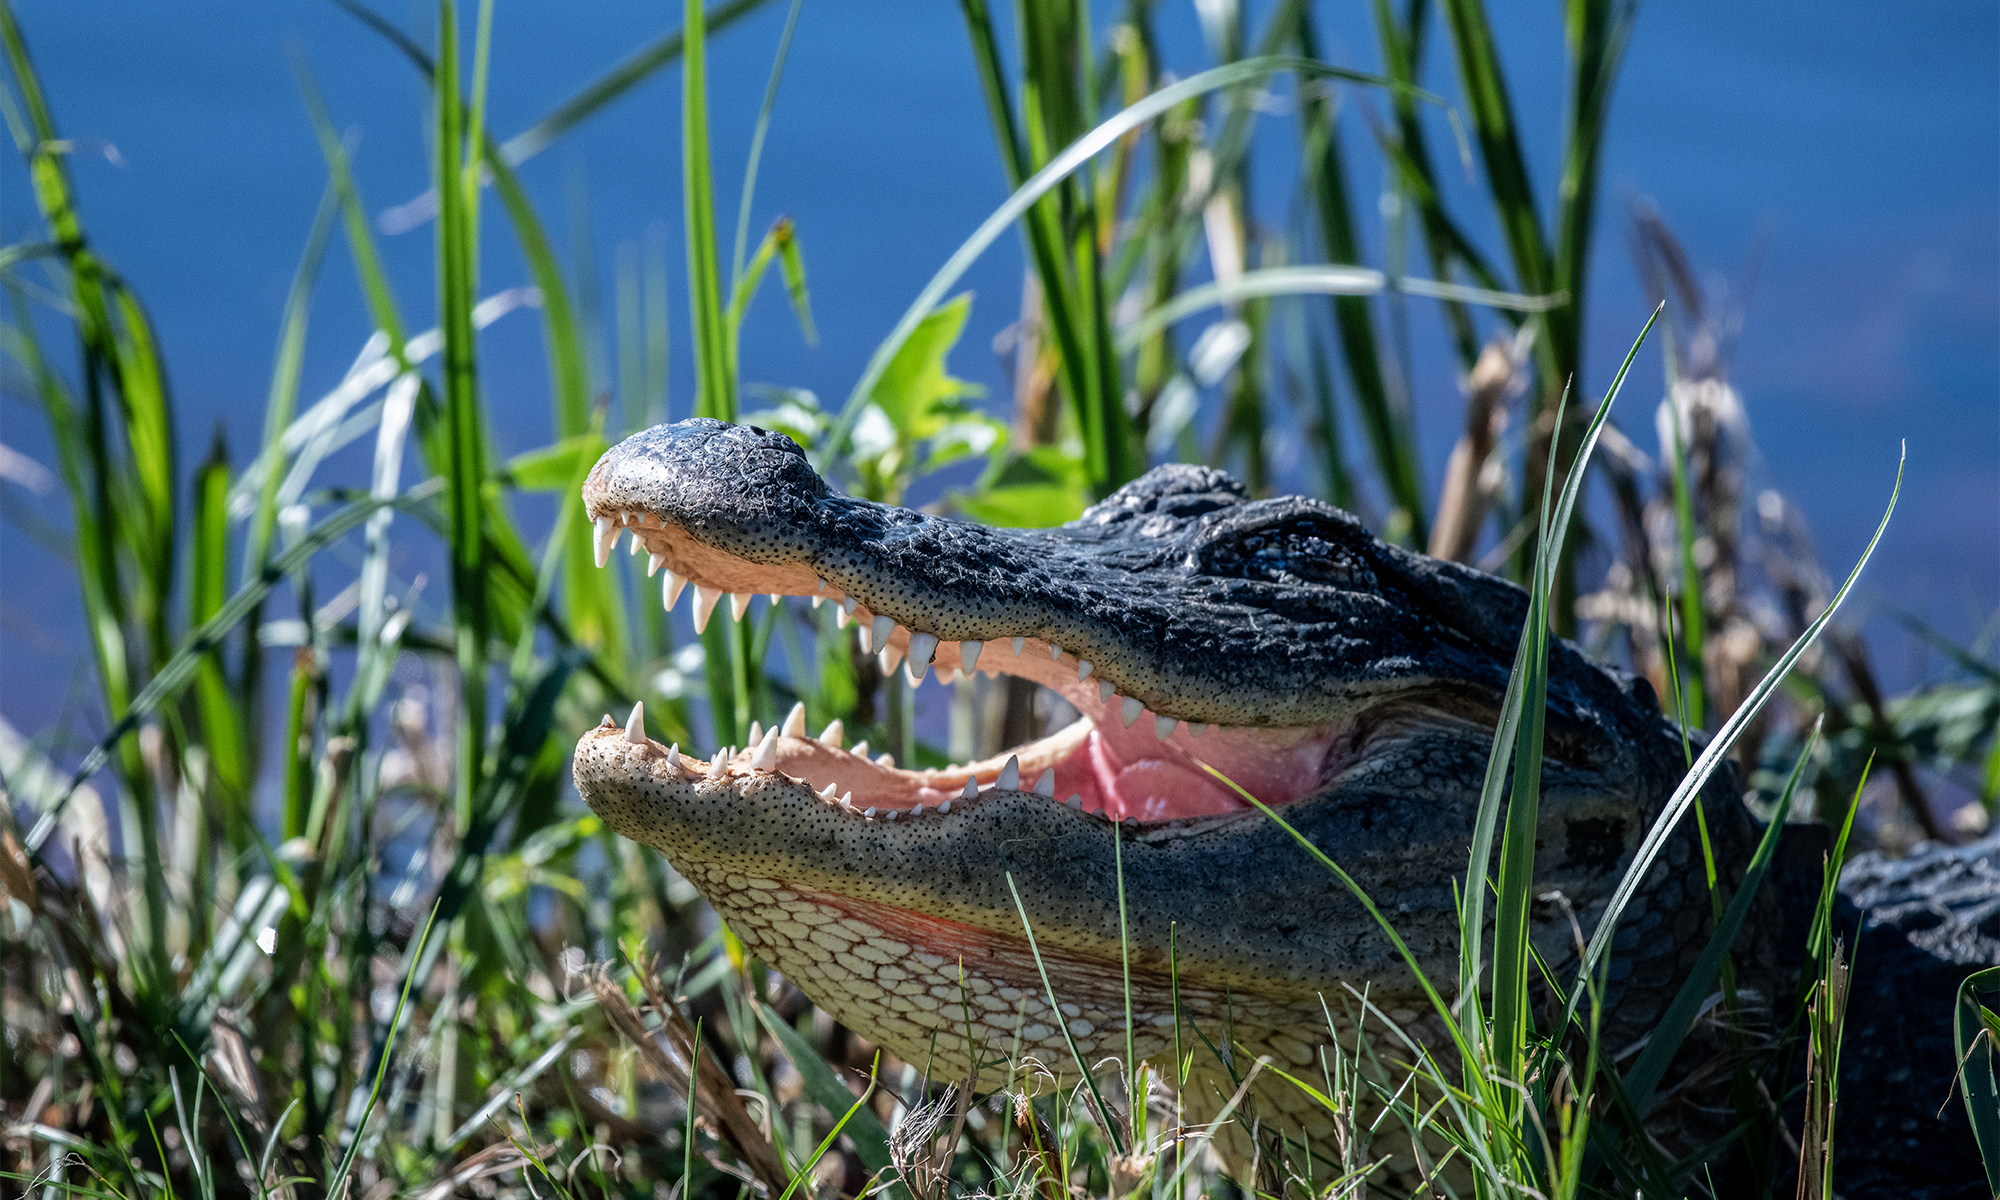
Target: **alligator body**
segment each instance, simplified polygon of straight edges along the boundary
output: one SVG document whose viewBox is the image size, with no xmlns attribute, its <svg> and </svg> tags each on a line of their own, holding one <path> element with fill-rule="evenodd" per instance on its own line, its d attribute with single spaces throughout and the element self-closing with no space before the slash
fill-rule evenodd
<svg viewBox="0 0 2000 1200">
<path fill-rule="evenodd" d="M 1016 674 L 1060 693 L 1082 716 L 1072 725 L 989 761 L 912 771 L 793 718 L 746 747 L 695 760 L 610 720 L 580 740 L 573 769 L 581 795 L 617 831 L 662 851 L 752 948 L 840 1020 L 939 1077 L 1025 1085 L 1026 1062 L 1053 1078 L 1126 1051 L 1129 953 L 1131 1038 L 1144 1057 L 1172 1054 L 1177 1013 L 1213 1040 L 1317 1078 L 1316 1051 L 1369 1000 L 1382 1035 L 1446 1047 L 1414 978 L 1353 895 L 1235 790 L 1256 796 L 1351 873 L 1396 926 L 1433 982 L 1457 978 L 1456 912 L 1481 782 L 1527 601 L 1510 583 L 1378 542 L 1348 514 L 1308 498 L 1251 500 L 1229 475 L 1199 467 L 1160 467 L 1057 530 L 1000 530 L 856 500 L 831 491 L 785 436 L 699 419 L 647 430 L 607 452 L 583 488 L 601 559 L 623 532 L 649 553 L 669 606 L 690 588 L 699 626 L 719 604 L 762 592 L 834 603 L 888 670 Z M 1547 752 L 1540 817 L 1533 941 L 1551 964 L 1575 961 L 1572 919 L 1591 931 L 1644 833 L 1682 774 L 1683 742 L 1644 681 L 1596 666 L 1561 641 L 1550 649 Z M 1620 1047 L 1651 1029 L 1707 939 L 1710 909 L 1693 823 L 1684 822 L 1616 931 L 1605 1042 Z M 1729 779 L 1717 777 L 1703 801 L 1722 879 L 1738 878 L 1757 834 Z M 1287 1085 L 1252 1088 L 1247 1101 L 1263 1127 L 1327 1143 L 1335 1128 Z M 1738 948 L 1746 989 L 1789 988 L 1768 910 Z M 1241 1072 L 1212 1060 L 1190 1093 L 1197 1116 L 1217 1109 Z"/>
</svg>

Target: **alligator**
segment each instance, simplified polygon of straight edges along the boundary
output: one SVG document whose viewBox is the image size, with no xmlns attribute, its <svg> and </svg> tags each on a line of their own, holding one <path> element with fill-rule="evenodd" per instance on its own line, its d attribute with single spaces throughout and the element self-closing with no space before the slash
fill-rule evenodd
<svg viewBox="0 0 2000 1200">
<path fill-rule="evenodd" d="M 1076 1082 L 1077 1065 L 1124 1057 L 1170 1059 L 1194 1030 L 1218 1046 L 1198 1057 L 1187 1100 L 1192 1121 L 1242 1102 L 1219 1149 L 1233 1163 L 1274 1134 L 1328 1146 L 1347 1132 L 1279 1072 L 1319 1077 L 1319 1056 L 1358 1023 L 1383 1047 L 1449 1053 L 1446 1031 L 1377 921 L 1268 811 L 1334 859 L 1374 899 L 1431 981 L 1455 981 L 1459 954 L 1456 899 L 1463 889 L 1480 787 L 1528 602 L 1513 584 L 1373 538 L 1353 515 L 1309 498 L 1251 499 L 1235 478 L 1204 466 L 1162 465 L 1056 529 L 999 529 L 841 495 L 784 434 L 701 418 L 645 430 L 607 451 L 582 489 L 601 566 L 622 534 L 662 577 L 669 609 L 690 590 L 698 629 L 726 599 L 740 616 L 754 593 L 811 597 L 882 664 L 924 675 L 1003 674 L 1034 681 L 1080 714 L 1072 724 L 993 758 L 921 771 L 846 744 L 838 720 L 816 736 L 802 710 L 705 760 L 645 735 L 641 707 L 583 735 L 573 761 L 581 798 L 615 831 L 661 851 L 747 946 L 848 1027 L 942 1079 L 971 1079 L 982 1089 Z M 1531 938 L 1545 962 L 1573 965 L 1647 830 L 1685 771 L 1687 743 L 1645 681 L 1552 640 Z M 1695 822 L 1683 821 L 1620 919 L 1603 989 L 1603 1045 L 1632 1045 L 1657 1023 L 1713 928 Z M 1817 841 L 1791 873 L 1814 886 L 1771 889 L 1735 949 L 1743 995 L 1791 997 L 1808 905 L 1821 867 Z M 1729 771 L 1701 793 L 1724 900 L 1760 835 Z M 1928 1155 L 1908 1185 L 1977 1177 L 1961 1109 L 1903 1133 L 1951 1150 Z M 1409 1182 L 1424 1152 L 1405 1133 L 1376 1140 L 1392 1176 Z"/>
</svg>

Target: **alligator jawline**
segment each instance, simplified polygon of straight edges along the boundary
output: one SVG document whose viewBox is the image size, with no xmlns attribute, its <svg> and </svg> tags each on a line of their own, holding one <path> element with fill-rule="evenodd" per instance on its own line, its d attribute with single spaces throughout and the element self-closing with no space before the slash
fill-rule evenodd
<svg viewBox="0 0 2000 1200">
<path fill-rule="evenodd" d="M 756 593 L 803 596 L 837 606 L 837 624 L 858 623 L 862 649 L 877 652 L 886 675 L 900 668 L 919 681 L 935 668 L 941 680 L 968 669 L 1026 678 L 1061 694 L 1082 716 L 1056 732 L 982 761 L 932 770 L 901 770 L 887 753 L 870 759 L 865 741 L 845 749 L 839 721 L 816 738 L 807 736 L 801 710 L 772 738 L 764 765 L 806 782 L 829 799 L 885 819 L 937 810 L 994 786 L 1031 790 L 1105 819 L 1150 825 L 1253 811 L 1236 787 L 1275 807 L 1315 794 L 1341 770 L 1356 725 L 1350 720 L 1289 727 L 1209 726 L 1151 711 L 1092 674 L 1094 666 L 1034 636 L 978 642 L 946 642 L 870 611 L 837 585 L 799 565 L 761 565 L 706 545 L 677 525 L 643 509 L 594 511 L 598 563 L 604 566 L 621 533 L 630 533 L 633 553 L 648 553 L 650 573 L 663 575 L 662 599 L 670 612 L 684 591 L 693 592 L 697 632 L 725 602 L 741 614 Z M 755 745 L 722 753 L 727 760 L 755 757 Z"/>
</svg>

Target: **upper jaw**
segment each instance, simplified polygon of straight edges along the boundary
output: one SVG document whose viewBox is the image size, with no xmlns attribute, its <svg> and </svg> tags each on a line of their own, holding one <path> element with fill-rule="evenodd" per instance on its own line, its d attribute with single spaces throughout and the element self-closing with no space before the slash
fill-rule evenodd
<svg viewBox="0 0 2000 1200">
<path fill-rule="evenodd" d="M 1446 681 L 1497 697 L 1504 690 L 1518 590 L 1444 563 L 1422 569 L 1438 578 L 1411 578 L 1413 557 L 1377 543 L 1337 509 L 1302 500 L 1250 502 L 1227 476 L 1186 468 L 1157 470 L 1058 530 L 999 530 L 833 494 L 787 437 L 747 427 L 696 419 L 647 430 L 609 450 L 589 476 L 582 494 L 603 555 L 629 530 L 664 572 L 670 600 L 685 580 L 694 586 L 698 624 L 720 603 L 744 603 L 755 593 L 803 595 L 838 603 L 867 630 L 863 648 L 924 668 L 956 669 L 971 654 L 1009 653 L 1006 670 L 1110 707 L 1122 717 L 1135 703 L 1137 720 L 1294 729 L 1350 720 L 1387 697 Z M 1269 579 L 1245 567 L 1244 549 L 1301 526 L 1338 551 L 1341 571 L 1333 580 Z"/>
</svg>

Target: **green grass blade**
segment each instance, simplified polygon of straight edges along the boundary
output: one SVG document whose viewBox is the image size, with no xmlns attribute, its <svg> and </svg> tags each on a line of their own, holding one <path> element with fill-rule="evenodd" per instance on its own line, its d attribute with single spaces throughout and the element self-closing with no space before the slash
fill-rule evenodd
<svg viewBox="0 0 2000 1200">
<path fill-rule="evenodd" d="M 330 1197 L 344 1197 L 343 1186 L 352 1169 L 362 1143 L 361 1133 L 380 1100 L 382 1085 L 388 1075 L 394 1049 L 410 997 L 418 982 L 414 970 L 405 974 L 404 984 L 396 1006 L 390 1018 L 366 1101 L 358 1121 L 346 1140 L 346 1149 L 334 1171 L 328 1177 L 324 1194 Z M 438 914 L 435 905 L 415 946 L 414 958 L 428 945 Z M 274 1128 L 273 1138 L 279 1131 Z"/>
<path fill-rule="evenodd" d="M 478 145 L 469 141 L 459 85 L 459 32 L 455 0 L 440 0 L 437 67 L 433 86 L 435 182 L 440 198 L 437 234 L 437 286 L 443 347 L 444 411 L 441 426 L 445 449 L 454 640 L 459 679 L 455 810 L 460 831 L 468 826 L 485 767 L 487 708 L 486 649 L 491 625 L 485 574 L 485 434 L 478 391 L 476 337 L 472 322 L 477 270 Z"/>
<path fill-rule="evenodd" d="M 198 673 L 196 698 L 201 730 L 200 744 L 205 747 L 228 842 L 239 853 L 249 848 L 248 786 L 254 769 L 246 727 L 246 716 L 228 679 L 220 653 L 205 656 Z M 188 621 L 198 626 L 212 619 L 226 601 L 228 566 L 228 510 L 229 466 L 226 446 L 219 425 L 208 457 L 196 472 L 193 493 Z"/>
<path fill-rule="evenodd" d="M 1884 534 L 1899 496 L 1906 456 L 1900 454 L 1896 479 L 1882 520 L 1847 577 L 1823 610 L 1768 671 L 1704 749 L 1652 825 L 1593 932 L 1579 967 L 1579 980 L 1586 979 L 1607 952 L 1619 919 L 1674 829 L 1697 794 L 1802 655 L 1816 642 L 1853 588 Z M 1572 987 L 1564 1024 L 1573 1018 L 1581 987 Z"/>
<path fill-rule="evenodd" d="M 517 166 L 541 152 L 567 132 L 649 78 L 655 72 L 682 57 L 684 32 L 675 30 L 638 51 L 524 131 L 501 145 L 499 157 L 510 166 Z M 706 32 L 717 32 L 763 5 L 767 0 L 727 0 L 704 13 L 700 20 Z"/>
<path fill-rule="evenodd" d="M 1954 1008 L 1953 1035 L 1963 1099 L 1985 1170 L 1988 1188 L 1996 1195 L 2000 1195 L 2000 1082 L 1996 1076 L 1996 1037 L 1991 1012 L 1979 1001 L 1980 994 L 2000 993 L 2000 966 L 1975 972 L 1960 985 Z"/>
<path fill-rule="evenodd" d="M 337 185 L 330 184 L 323 196 L 291 284 L 281 322 L 278 349 L 267 396 L 262 451 L 263 482 L 247 528 L 241 579 L 246 582 L 260 573 L 271 556 L 275 537 L 279 488 L 285 476 L 283 438 L 295 418 L 312 294 L 339 211 Z"/>
<path fill-rule="evenodd" d="M 1552 508 L 1548 494 L 1554 476 L 1544 477 L 1543 526 L 1531 581 L 1529 609 L 1482 790 L 1463 903 L 1461 982 L 1474 985 L 1464 996 L 1476 997 L 1484 908 L 1484 879 L 1502 779 L 1512 763 L 1512 792 L 1507 804 L 1495 901 L 1492 1028 L 1488 1064 L 1508 1080 L 1524 1078 L 1531 1025 L 1527 986 L 1535 964 L 1528 914 L 1534 893 L 1550 629 L 1550 601 L 1558 563 L 1589 461 L 1631 365 L 1660 312 L 1656 309 L 1630 348 L 1612 386 L 1594 415 L 1559 499 Z M 1497 1095 L 1508 1129 L 1514 1126 L 1517 1103 L 1514 1092 Z M 1500 738 L 1511 731 L 1511 753 Z"/>
<path fill-rule="evenodd" d="M 1673 1057 L 1692 1028 L 1772 862 L 1795 792 L 1820 738 L 1817 725 L 1799 756 L 1735 894 L 1704 949 L 1662 1017 L 1651 1030 L 1645 1047 L 1624 1080 L 1624 1091 L 1633 1109 L 1644 1114 Z"/>
<path fill-rule="evenodd" d="M 592 433 L 589 373 L 582 336 L 567 285 L 545 229 L 510 166 L 490 156 L 486 160 L 498 194 L 542 299 L 542 315 L 558 438 L 571 438 Z M 563 592 L 571 630 L 580 643 L 601 651 L 620 651 L 627 644 L 625 599 L 613 576 L 596 570 L 588 521 L 579 508 L 569 519 L 563 562 Z M 616 671 L 623 667 L 623 653 L 611 653 L 607 660 Z"/>
<path fill-rule="evenodd" d="M 1468 273 L 1488 287 L 1495 287 L 1493 274 L 1459 232 L 1443 205 L 1425 133 L 1416 107 L 1400 96 L 1394 98 L 1395 134 L 1378 138 L 1384 156 L 1395 171 L 1402 196 L 1416 208 L 1435 277 L 1448 278 L 1454 260 L 1463 263 Z M 1407 22 L 1397 22 L 1388 0 L 1373 0 L 1373 11 L 1384 70 L 1393 78 L 1415 84 L 1428 5 L 1409 4 Z M 1481 347 L 1469 313 L 1457 302 L 1447 302 L 1444 313 L 1463 372 L 1471 371 Z"/>
<path fill-rule="evenodd" d="M 406 338 L 404 326 L 380 259 L 374 235 L 352 176 L 348 152 L 337 134 L 306 60 L 301 56 L 294 59 L 295 75 L 339 198 L 346 239 L 372 320 L 388 339 L 390 352 L 401 359 Z"/>
<path fill-rule="evenodd" d="M 1083 426 L 1089 414 L 1102 411 L 1090 402 L 1095 375 L 1089 367 L 1091 357 L 1079 312 L 1082 302 L 1071 267 L 1064 253 L 1060 217 L 1055 205 L 1048 200 L 1028 206 L 1022 217 L 1025 239 L 1042 293 L 1048 331 L 1058 347 L 1058 386 Z M 997 35 L 985 0 L 962 0 L 961 6 L 1008 185 L 1016 190 L 1033 171 L 1036 154 L 1045 156 L 1047 135 L 1044 123 L 1029 117 L 1025 131 L 1009 94 Z M 1102 443 L 1085 427 L 1085 459 L 1103 467 Z M 1041 90 L 1024 89 L 1024 105 L 1034 110 Z"/>
<path fill-rule="evenodd" d="M 1665 360 L 1671 443 L 1668 459 L 1672 499 L 1679 554 L 1682 618 L 1682 642 L 1676 646 L 1669 635 L 1667 651 L 1677 693 L 1677 718 L 1685 726 L 1703 727 L 1708 723 L 1707 685 L 1704 654 L 1706 617 L 1703 601 L 1703 578 L 1695 557 L 1695 543 L 1701 537 L 1694 516 L 1686 459 L 1686 441 L 1681 425 L 1676 362 L 1669 342 Z M 1671 612 L 1667 616 L 1671 635 Z"/>
<path fill-rule="evenodd" d="M 717 255 L 707 104 L 705 34 L 700 0 L 685 0 L 682 110 L 683 188 L 690 316 L 697 382 L 695 415 L 731 421 L 737 416 L 734 381 L 730 376 L 724 306 Z"/>
<path fill-rule="evenodd" d="M 1464 96 L 1472 114 L 1491 195 L 1514 260 L 1521 291 L 1536 293 L 1549 291 L 1550 261 L 1536 209 L 1532 187 L 1498 53 L 1482 0 L 1444 0 L 1443 7 L 1450 30 Z M 1574 352 L 1558 355 L 1558 362 L 1574 361 Z"/>
<path fill-rule="evenodd" d="M 1459 1054 L 1468 1063 L 1477 1061 L 1478 1057 L 1455 1011 L 1431 982 L 1412 950 L 1359 882 L 1275 811 L 1216 768 L 1196 758 L 1196 764 L 1283 830 L 1303 849 L 1331 873 L 1360 904 L 1387 937 L 1442 1020 Z"/>
<path fill-rule="evenodd" d="M 755 189 L 763 149 L 782 76 L 803 0 L 793 0 L 788 12 L 753 132 L 745 170 L 731 261 L 731 278 L 733 282 L 742 278 Z"/>
<path fill-rule="evenodd" d="M 1384 488 L 1394 506 L 1406 516 L 1413 545 L 1427 544 L 1428 532 L 1416 433 L 1408 408 L 1390 394 L 1389 376 L 1369 303 L 1357 295 L 1340 295 L 1332 301 L 1333 316 L 1356 407 Z M 1302 171 L 1326 257 L 1336 264 L 1357 264 L 1364 260 L 1343 156 L 1337 112 L 1331 100 L 1321 95 L 1302 103 Z M 1300 10 L 1294 31 L 1302 54 L 1320 57 L 1310 11 Z"/>
<path fill-rule="evenodd" d="M 765 1029 L 780 1046 L 799 1074 L 808 1095 L 814 1103 L 833 1114 L 853 1102 L 852 1093 L 835 1072 L 802 1036 L 764 1003 L 756 1002 L 752 1010 Z M 888 1146 L 889 1134 L 873 1111 L 866 1107 L 853 1110 L 846 1126 L 848 1139 L 871 1176 L 880 1177 L 894 1167 Z M 908 1200 L 908 1191 L 899 1180 L 889 1184 L 887 1190 L 901 1200 Z"/>
<path fill-rule="evenodd" d="M 1253 298 L 1311 294 L 1341 297 L 1375 295 L 1390 289 L 1390 281 L 1383 272 L 1366 267 L 1301 265 L 1248 270 L 1228 281 L 1216 281 L 1181 290 L 1170 302 L 1150 310 L 1119 330 L 1117 348 L 1124 353 L 1134 352 L 1145 339 L 1196 312 Z M 1564 301 L 1563 296 L 1535 297 L 1414 278 L 1399 278 L 1393 282 L 1396 291 L 1524 312 L 1542 312 Z"/>
<path fill-rule="evenodd" d="M 1569 345 L 1581 349 L 1591 240 L 1593 230 L 1601 154 L 1611 93 L 1638 8 L 1636 0 L 1567 0 L 1566 24 L 1572 67 L 1563 174 L 1559 185 L 1557 218 L 1549 287 L 1567 293 L 1574 301 L 1554 320 L 1565 327 Z"/>
<path fill-rule="evenodd" d="M 809 344 L 816 341 L 805 278 L 803 258 L 797 244 L 795 228 L 790 219 L 781 217 L 774 224 L 747 265 L 741 269 L 735 279 L 726 312 L 726 328 L 731 357 L 731 373 L 736 373 L 742 323 L 763 277 L 774 258 L 778 261 L 802 331 Z"/>
<path fill-rule="evenodd" d="M 1074 1064 L 1086 1086 L 1104 1131 L 1118 1153 L 1124 1153 L 1124 1143 L 1108 1108 L 1070 1030 L 1040 954 L 1033 930 L 1010 870 L 1006 877 L 1025 933 L 1043 983 L 1053 1022 L 1062 1030 Z"/>
</svg>

